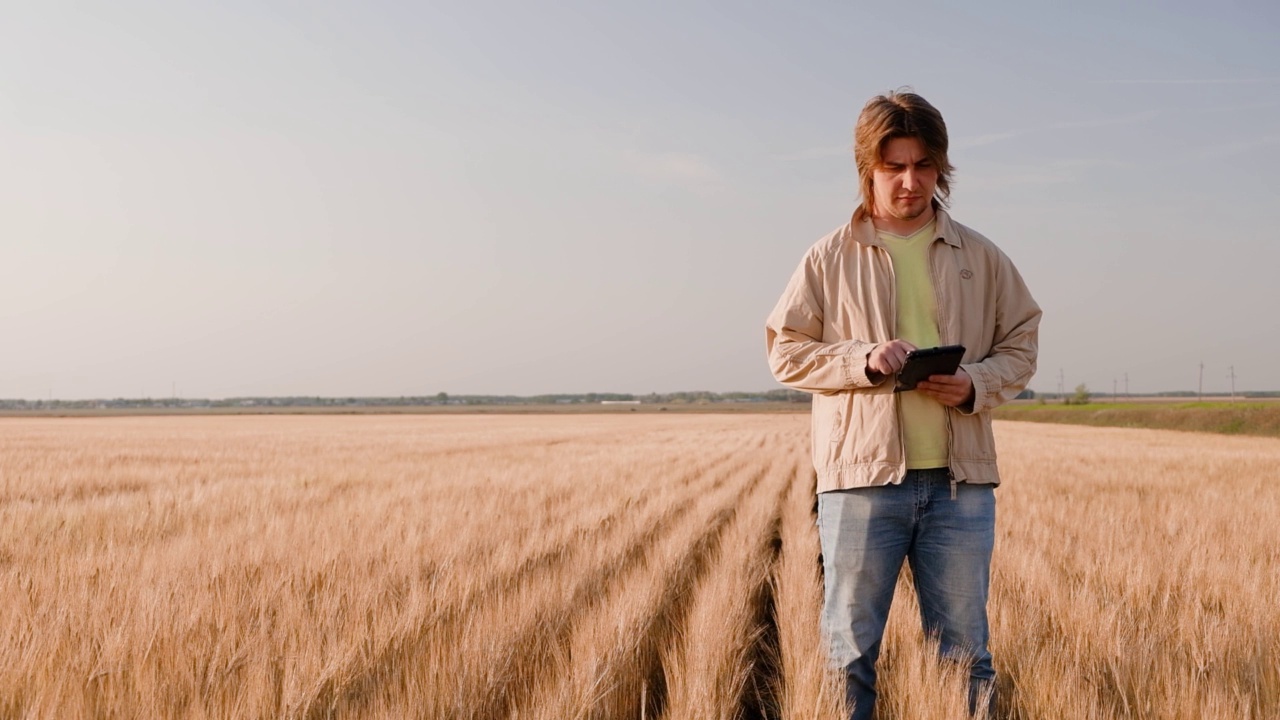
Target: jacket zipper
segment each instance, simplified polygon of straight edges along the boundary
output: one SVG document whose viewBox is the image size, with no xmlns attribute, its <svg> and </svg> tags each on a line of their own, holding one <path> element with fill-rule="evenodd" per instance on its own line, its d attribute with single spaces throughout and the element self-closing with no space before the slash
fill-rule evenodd
<svg viewBox="0 0 1280 720">
<path fill-rule="evenodd" d="M 940 345 L 952 344 L 949 338 L 944 336 L 945 323 L 940 321 L 943 308 L 939 294 L 935 261 L 937 238 L 933 241 L 930 245 L 930 249 L 928 257 L 931 285 L 935 299 L 935 320 L 938 324 Z M 950 496 L 952 501 L 957 500 L 957 482 L 954 467 L 954 442 L 951 415 L 953 408 L 944 406 L 944 416 L 946 423 L 948 454 L 948 473 L 950 481 Z"/>
</svg>

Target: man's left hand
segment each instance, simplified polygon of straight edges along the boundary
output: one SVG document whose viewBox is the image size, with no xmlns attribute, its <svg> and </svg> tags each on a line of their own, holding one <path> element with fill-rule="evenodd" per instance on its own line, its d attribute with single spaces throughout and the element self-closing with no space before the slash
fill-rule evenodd
<svg viewBox="0 0 1280 720">
<path fill-rule="evenodd" d="M 971 402 L 974 396 L 974 390 L 971 378 L 964 369 L 960 367 L 954 375 L 934 375 L 919 383 L 916 389 L 946 406 L 955 407 Z"/>
</svg>

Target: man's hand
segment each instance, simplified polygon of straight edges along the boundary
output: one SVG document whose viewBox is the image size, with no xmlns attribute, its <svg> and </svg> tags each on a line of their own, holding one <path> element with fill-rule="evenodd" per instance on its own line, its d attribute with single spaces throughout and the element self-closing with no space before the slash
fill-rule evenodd
<svg viewBox="0 0 1280 720">
<path fill-rule="evenodd" d="M 899 339 L 877 345 L 868 356 L 867 367 L 874 372 L 883 375 L 891 375 L 899 372 L 905 363 L 907 353 L 916 349 L 914 345 L 904 340 Z"/>
<path fill-rule="evenodd" d="M 916 385 L 916 389 L 946 406 L 956 407 L 972 401 L 974 394 L 973 384 L 971 378 L 963 368 L 959 368 L 954 375 L 934 375 Z"/>
</svg>

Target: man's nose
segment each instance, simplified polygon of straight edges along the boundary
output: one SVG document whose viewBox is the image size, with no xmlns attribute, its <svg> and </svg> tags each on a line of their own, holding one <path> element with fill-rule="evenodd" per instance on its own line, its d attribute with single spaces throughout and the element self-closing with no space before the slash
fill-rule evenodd
<svg viewBox="0 0 1280 720">
<path fill-rule="evenodd" d="M 902 182 L 905 190 L 914 190 L 918 188 L 918 176 L 915 170 L 909 168 L 904 171 Z"/>
</svg>

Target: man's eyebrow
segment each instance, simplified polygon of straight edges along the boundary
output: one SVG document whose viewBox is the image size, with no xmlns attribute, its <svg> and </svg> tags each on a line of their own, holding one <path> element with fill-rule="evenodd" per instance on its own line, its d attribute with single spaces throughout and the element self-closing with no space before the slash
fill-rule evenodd
<svg viewBox="0 0 1280 720">
<path fill-rule="evenodd" d="M 929 165 L 933 162 L 931 158 L 925 157 L 918 160 L 909 162 L 905 162 L 882 160 L 880 164 L 884 167 L 889 168 L 904 168 L 909 165 L 914 166 Z"/>
</svg>

